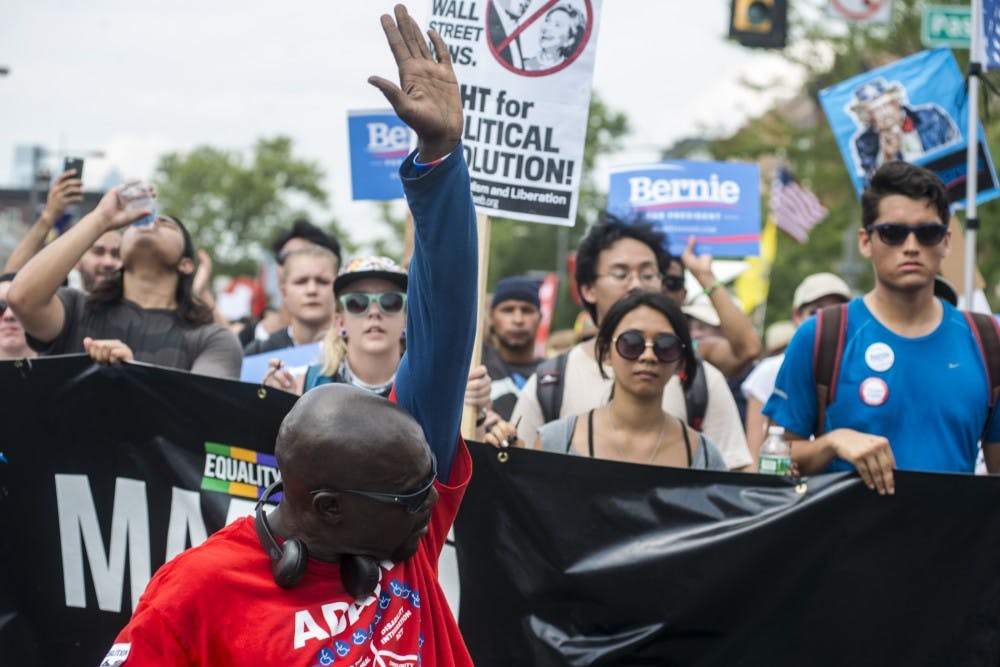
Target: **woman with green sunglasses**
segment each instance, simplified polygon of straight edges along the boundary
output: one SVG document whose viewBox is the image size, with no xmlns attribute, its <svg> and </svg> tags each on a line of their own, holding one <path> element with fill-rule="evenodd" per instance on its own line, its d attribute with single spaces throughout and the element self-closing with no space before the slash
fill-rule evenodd
<svg viewBox="0 0 1000 667">
<path fill-rule="evenodd" d="M 298 394 L 320 385 L 331 383 L 346 383 L 385 396 L 389 394 L 405 345 L 407 273 L 404 269 L 388 257 L 367 257 L 353 260 L 343 268 L 333 285 L 338 307 L 334 322 L 321 343 L 321 360 L 309 366 L 304 376 L 295 378 L 285 371 L 274 369 L 265 383 Z"/>
</svg>

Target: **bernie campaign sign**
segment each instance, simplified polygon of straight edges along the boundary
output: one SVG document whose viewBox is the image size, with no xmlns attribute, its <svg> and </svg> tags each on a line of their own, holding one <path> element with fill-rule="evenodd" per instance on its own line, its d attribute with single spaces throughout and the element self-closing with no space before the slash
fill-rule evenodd
<svg viewBox="0 0 1000 667">
<path fill-rule="evenodd" d="M 390 110 L 348 111 L 348 122 L 352 191 L 352 200 L 390 200 L 403 198 L 403 192 L 398 173 L 399 167 L 411 150 L 412 140 L 412 131 Z"/>
<path fill-rule="evenodd" d="M 640 219 L 653 223 L 668 235 L 670 253 L 678 257 L 684 250 L 691 235 L 696 238 L 699 253 L 706 253 L 718 257 L 740 258 L 759 255 L 761 221 L 760 208 L 759 173 L 757 164 L 722 162 L 671 161 L 653 164 L 618 167 L 611 172 L 607 206 L 608 212 L 625 219 Z"/>
<path fill-rule="evenodd" d="M 820 99 L 859 197 L 879 165 L 895 160 L 901 160 L 933 170 L 946 185 L 950 202 L 957 207 L 963 206 L 966 198 L 968 101 L 963 78 L 950 50 L 939 48 L 918 53 L 886 66 L 863 73 L 820 92 Z M 978 148 L 977 179 L 978 187 L 977 204 L 996 198 L 1000 192 L 992 158 L 985 142 L 980 139 Z M 980 125 L 979 138 L 985 136 Z"/>
</svg>

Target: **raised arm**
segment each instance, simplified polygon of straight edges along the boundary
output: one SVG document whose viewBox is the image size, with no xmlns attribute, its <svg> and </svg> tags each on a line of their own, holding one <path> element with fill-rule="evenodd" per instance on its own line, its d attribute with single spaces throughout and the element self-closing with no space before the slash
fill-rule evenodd
<svg viewBox="0 0 1000 667">
<path fill-rule="evenodd" d="M 467 168 L 459 144 L 462 128 L 461 102 L 447 47 L 435 31 L 429 33 L 436 56 L 431 53 L 418 27 L 402 5 L 395 6 L 395 19 L 385 14 L 381 23 L 399 70 L 400 86 L 377 76 L 368 80 L 383 92 L 400 118 L 418 133 L 418 150 L 401 165 L 401 179 L 414 220 L 415 236 L 414 249 L 409 271 L 406 338 L 407 351 L 399 365 L 395 387 L 397 400 L 422 424 L 425 435 L 437 458 L 440 479 L 447 481 L 458 440 L 459 426 L 475 328 L 477 269 L 477 247 L 475 217 Z"/>
<path fill-rule="evenodd" d="M 6 262 L 3 273 L 17 272 L 36 254 L 43 248 L 48 235 L 54 225 L 64 213 L 69 204 L 83 201 L 82 182 L 73 169 L 61 173 L 50 188 L 44 209 L 39 217 L 18 244 Z"/>
<path fill-rule="evenodd" d="M 699 351 L 705 359 L 714 365 L 728 377 L 738 374 L 746 365 L 760 354 L 762 345 L 751 320 L 739 307 L 726 289 L 717 283 L 716 277 L 711 267 L 712 259 L 711 255 L 695 255 L 693 251 L 695 240 L 692 236 L 681 258 L 684 265 L 692 274 L 707 293 L 712 304 L 718 314 L 723 338 L 710 339 L 699 344 Z"/>
<path fill-rule="evenodd" d="M 10 288 L 7 299 L 26 332 L 40 341 L 47 342 L 56 338 L 63 326 L 65 315 L 63 304 L 56 296 L 56 292 L 74 266 L 93 243 L 106 232 L 123 227 L 149 213 L 149 210 L 125 212 L 118 195 L 118 188 L 114 188 L 104 195 L 97 207 L 66 232 L 39 252 L 19 271 Z"/>
</svg>

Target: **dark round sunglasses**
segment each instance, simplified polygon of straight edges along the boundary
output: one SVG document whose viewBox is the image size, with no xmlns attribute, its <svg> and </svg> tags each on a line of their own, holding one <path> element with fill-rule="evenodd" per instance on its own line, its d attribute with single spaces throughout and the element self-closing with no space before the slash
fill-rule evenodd
<svg viewBox="0 0 1000 667">
<path fill-rule="evenodd" d="M 651 347 L 658 361 L 662 363 L 671 363 L 680 359 L 685 346 L 677 335 L 669 333 L 660 333 L 655 336 L 652 341 L 647 341 L 638 330 L 629 330 L 622 333 L 612 341 L 617 352 L 626 360 L 635 361 L 641 357 L 646 348 Z"/>
<path fill-rule="evenodd" d="M 352 315 L 363 315 L 368 312 L 373 301 L 377 303 L 380 311 L 384 314 L 395 314 L 401 312 L 405 306 L 406 300 L 406 294 L 401 292 L 385 292 L 381 293 L 349 293 L 342 295 L 339 299 L 345 311 Z"/>
<path fill-rule="evenodd" d="M 869 225 L 864 228 L 869 234 L 876 232 L 882 243 L 891 246 L 901 246 L 912 232 L 915 236 L 919 244 L 925 246 L 934 246 L 940 244 L 944 239 L 948 230 L 947 225 L 936 223 L 922 223 L 914 226 L 906 225 L 902 223 L 887 222 Z"/>
</svg>

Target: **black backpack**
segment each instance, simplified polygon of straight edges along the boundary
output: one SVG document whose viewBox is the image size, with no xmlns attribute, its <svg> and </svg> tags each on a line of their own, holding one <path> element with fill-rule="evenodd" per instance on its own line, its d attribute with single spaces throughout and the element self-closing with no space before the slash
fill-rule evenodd
<svg viewBox="0 0 1000 667">
<path fill-rule="evenodd" d="M 536 370 L 536 394 L 540 405 L 544 424 L 559 419 L 563 396 L 564 386 L 562 381 L 565 371 L 568 356 L 567 352 L 541 362 Z M 707 408 L 708 399 L 707 384 L 702 359 L 697 356 L 698 371 L 690 388 L 685 390 L 684 394 L 688 424 L 697 431 L 701 430 Z"/>
</svg>

